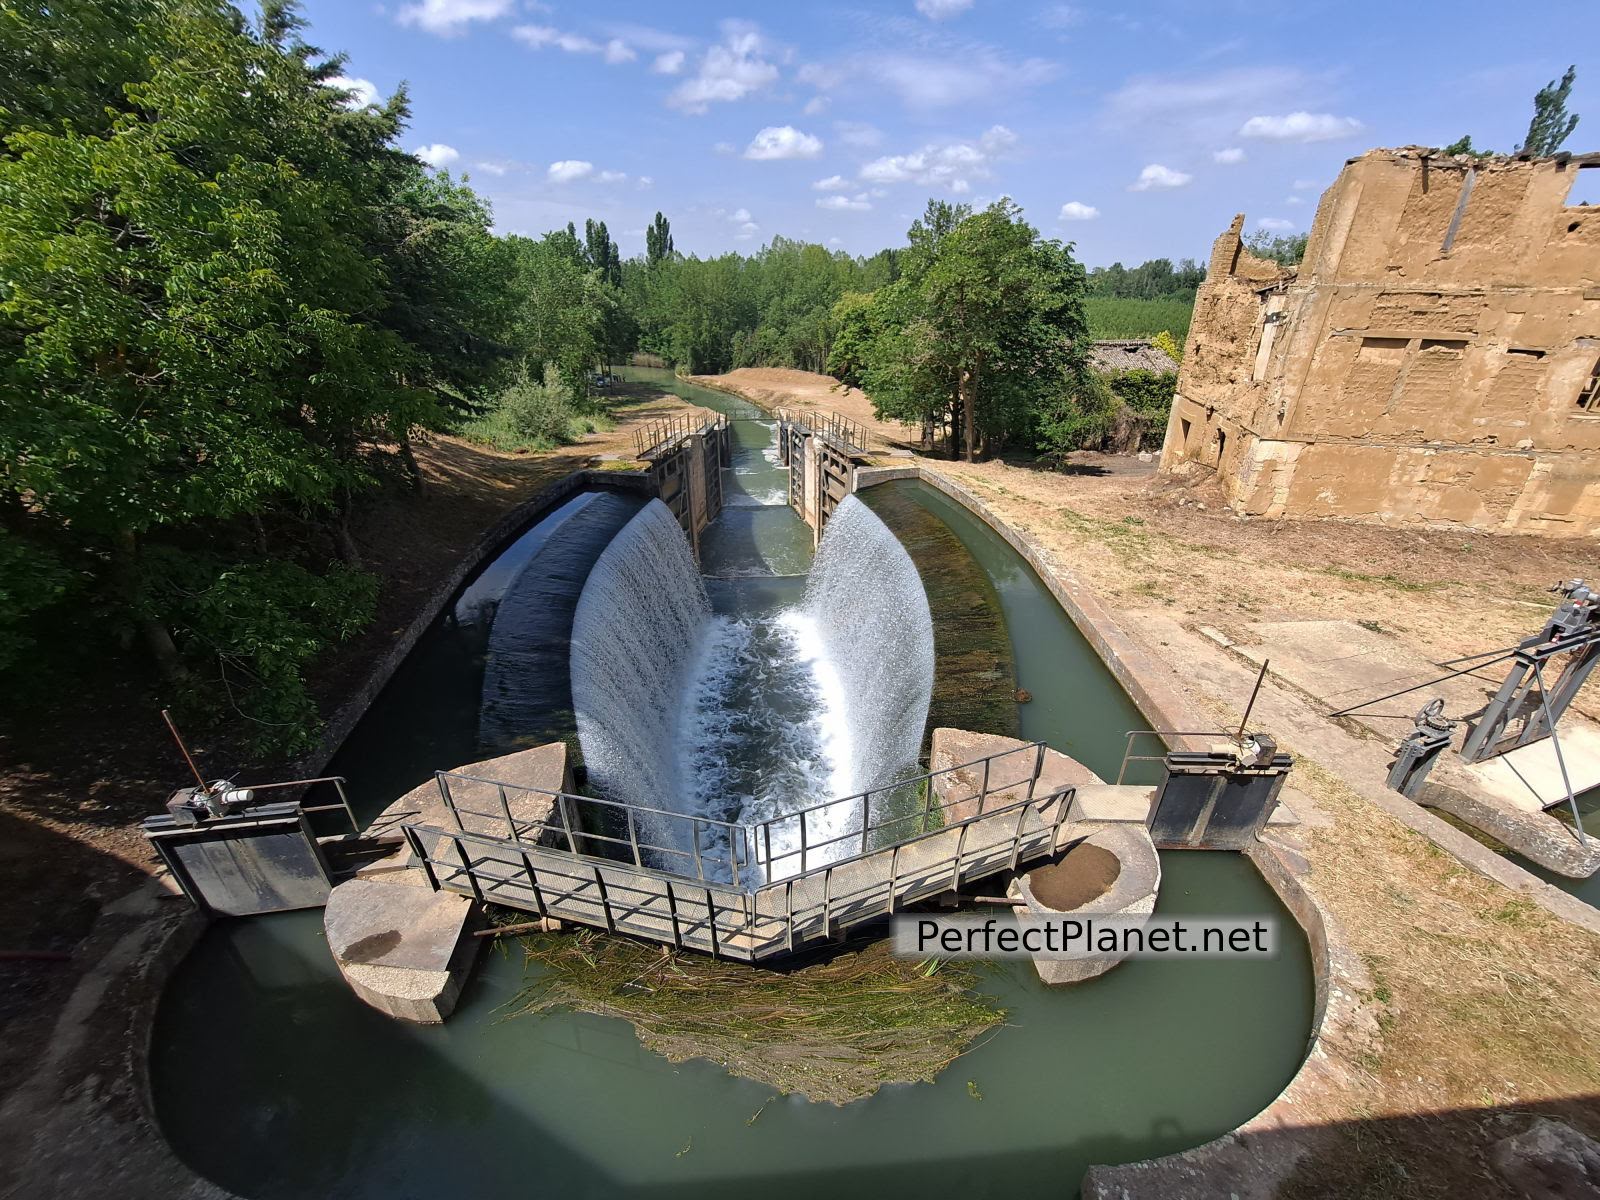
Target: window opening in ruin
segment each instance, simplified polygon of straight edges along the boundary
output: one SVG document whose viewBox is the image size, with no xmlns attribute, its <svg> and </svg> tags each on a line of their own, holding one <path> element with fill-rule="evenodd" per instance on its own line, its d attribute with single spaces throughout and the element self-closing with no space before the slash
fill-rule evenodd
<svg viewBox="0 0 1600 1200">
<path fill-rule="evenodd" d="M 1432 349 L 1453 352 L 1458 354 L 1464 350 L 1467 344 L 1466 339 L 1432 338 L 1423 338 L 1420 342 L 1420 349 L 1424 351 Z"/>
<path fill-rule="evenodd" d="M 1181 444 L 1186 451 L 1187 449 L 1191 435 L 1191 422 L 1187 419 L 1180 418 L 1181 436 Z"/>
<path fill-rule="evenodd" d="M 1410 344 L 1410 339 L 1401 337 L 1380 337 L 1367 336 L 1362 338 L 1358 348 L 1358 358 L 1365 361 L 1400 361 Z"/>
<path fill-rule="evenodd" d="M 1543 359 L 1547 352 L 1540 349 L 1512 347 L 1506 350 L 1508 356 L 1525 358 L 1535 360 Z"/>
<path fill-rule="evenodd" d="M 1573 173 L 1574 177 L 1565 200 L 1565 206 L 1569 208 L 1588 207 L 1592 209 L 1600 209 L 1600 164 L 1582 164 Z"/>
<path fill-rule="evenodd" d="M 1580 392 L 1577 399 L 1577 407 L 1581 410 L 1588 412 L 1600 413 L 1600 359 L 1597 359 L 1595 365 L 1587 382 Z"/>
<path fill-rule="evenodd" d="M 1219 468 L 1222 463 L 1225 452 L 1226 440 L 1227 435 L 1225 431 L 1219 428 L 1217 432 L 1217 440 L 1218 462 Z"/>
</svg>

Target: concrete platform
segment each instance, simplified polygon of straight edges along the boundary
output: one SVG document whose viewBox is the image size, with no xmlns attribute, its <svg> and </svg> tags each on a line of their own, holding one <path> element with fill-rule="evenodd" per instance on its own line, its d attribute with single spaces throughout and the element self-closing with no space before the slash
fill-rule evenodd
<svg viewBox="0 0 1600 1200">
<path fill-rule="evenodd" d="M 1095 831 L 1077 845 L 1106 851 L 1116 859 L 1120 870 L 1107 891 L 1071 908 L 1055 908 L 1037 896 L 1035 889 L 1054 865 L 1049 863 L 1034 868 L 1013 880 L 1007 894 L 1024 902 L 1017 915 L 1023 923 L 1032 917 L 1052 917 L 1075 913 L 1149 918 L 1154 911 L 1161 879 L 1160 859 L 1155 846 L 1143 825 L 1111 824 Z M 1042 981 L 1051 986 L 1080 982 L 1103 974 L 1122 962 L 1125 955 L 1108 954 L 1082 958 L 1033 958 L 1034 966 Z"/>
<path fill-rule="evenodd" d="M 1553 741 L 1546 739 L 1480 764 L 1466 764 L 1452 751 L 1434 766 L 1422 793 L 1422 803 L 1455 816 L 1543 866 L 1573 877 L 1586 877 L 1600 868 L 1600 840 L 1583 847 L 1571 829 L 1546 811 L 1565 799 Z M 1349 621 L 1257 622 L 1245 627 L 1245 638 L 1235 642 L 1214 629 L 1201 628 L 1200 634 L 1254 664 L 1268 662 L 1271 675 L 1331 712 L 1439 677 L 1448 670 L 1402 647 L 1396 639 Z M 1459 750 L 1469 723 L 1493 697 L 1505 676 L 1506 664 L 1498 664 L 1353 713 L 1347 720 L 1393 746 L 1412 729 L 1410 717 L 1434 696 L 1444 696 L 1447 715 L 1463 721 L 1455 733 L 1454 746 Z M 1600 727 L 1570 709 L 1559 725 L 1562 756 L 1575 794 L 1600 786 Z"/>
<path fill-rule="evenodd" d="M 479 924 L 477 905 L 460 895 L 434 892 L 396 882 L 356 878 L 334 888 L 323 914 L 327 944 L 343 976 L 362 1000 L 390 1016 L 430 1025 L 442 1022 L 454 1009 L 478 948 L 470 934 Z"/>
</svg>

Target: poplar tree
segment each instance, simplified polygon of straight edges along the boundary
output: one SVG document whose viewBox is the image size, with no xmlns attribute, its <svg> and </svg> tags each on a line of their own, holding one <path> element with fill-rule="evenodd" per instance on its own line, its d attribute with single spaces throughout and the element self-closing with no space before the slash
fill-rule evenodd
<svg viewBox="0 0 1600 1200">
<path fill-rule="evenodd" d="M 1552 81 L 1537 93 L 1534 99 L 1534 113 L 1519 152 L 1536 156 L 1555 155 L 1579 123 L 1578 114 L 1568 114 L 1566 103 L 1575 80 L 1575 66 L 1570 66 L 1559 81 Z"/>
</svg>

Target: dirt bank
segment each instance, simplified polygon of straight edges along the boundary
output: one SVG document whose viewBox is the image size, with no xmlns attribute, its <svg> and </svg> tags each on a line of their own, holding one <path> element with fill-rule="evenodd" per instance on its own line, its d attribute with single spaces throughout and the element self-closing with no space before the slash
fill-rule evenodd
<svg viewBox="0 0 1600 1200">
<path fill-rule="evenodd" d="M 919 444 L 920 430 L 892 421 L 880 420 L 874 412 L 869 398 L 859 389 L 850 387 L 829 376 L 785 368 L 741 368 L 721 375 L 688 377 L 690 382 L 733 392 L 768 410 L 783 407 L 837 412 L 865 426 L 877 440 L 872 448 L 913 448 Z"/>
</svg>

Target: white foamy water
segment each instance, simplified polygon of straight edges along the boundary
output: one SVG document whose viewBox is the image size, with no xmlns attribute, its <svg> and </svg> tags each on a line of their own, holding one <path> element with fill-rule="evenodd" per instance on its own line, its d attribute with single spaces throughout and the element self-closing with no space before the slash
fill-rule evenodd
<svg viewBox="0 0 1600 1200">
<path fill-rule="evenodd" d="M 915 772 L 933 681 L 933 635 L 926 598 L 914 565 L 896 538 L 871 510 L 851 496 L 835 512 L 819 549 L 800 605 L 772 614 L 742 617 L 714 616 L 681 530 L 663 505 L 654 501 L 631 522 L 599 558 L 580 599 L 573 632 L 572 679 L 579 734 L 593 787 L 607 798 L 750 827 L 805 809 L 806 869 L 847 857 L 859 850 L 862 810 L 858 804 L 816 805 L 892 784 Z M 759 883 L 769 840 L 775 879 L 800 870 L 801 816 L 795 815 L 749 841 L 736 835 L 740 882 Z M 733 874 L 727 835 L 707 832 L 700 845 L 707 874 L 726 879 Z M 649 825 L 650 842 L 683 850 L 689 849 L 689 823 L 658 819 Z M 658 866 L 693 874 L 686 855 L 657 855 Z"/>
</svg>

